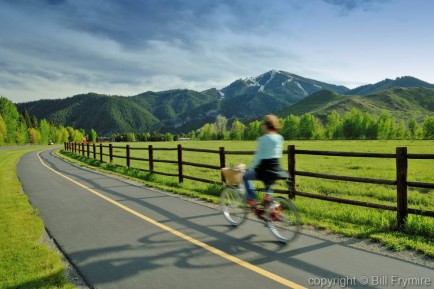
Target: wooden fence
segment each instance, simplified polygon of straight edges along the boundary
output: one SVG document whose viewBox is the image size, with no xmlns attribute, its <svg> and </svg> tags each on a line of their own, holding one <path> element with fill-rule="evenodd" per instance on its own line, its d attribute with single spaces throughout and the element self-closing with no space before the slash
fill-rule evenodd
<svg viewBox="0 0 434 289">
<path fill-rule="evenodd" d="M 294 145 L 289 145 L 283 153 L 288 159 L 288 171 L 293 179 L 293 189 L 296 193 L 296 195 L 321 200 L 378 209 L 393 211 L 397 211 L 397 227 L 402 228 L 405 224 L 408 214 L 412 214 L 424 216 L 434 217 L 434 211 L 423 210 L 411 208 L 408 208 L 408 196 L 407 191 L 408 187 L 412 187 L 434 189 L 434 183 L 414 182 L 407 180 L 408 162 L 409 159 L 427 159 L 434 160 L 434 154 L 407 154 L 407 147 L 398 147 L 395 154 L 379 153 L 341 152 L 324 151 L 302 150 L 296 149 Z M 146 148 L 130 147 L 130 145 L 123 146 L 83 143 L 73 143 L 69 142 L 64 144 L 65 150 L 80 155 L 95 159 L 98 157 L 100 162 L 104 162 L 103 156 L 108 157 L 110 163 L 116 158 L 125 159 L 127 168 L 131 166 L 131 160 L 148 162 L 148 168 L 140 170 L 147 172 L 168 176 L 177 177 L 180 183 L 185 179 L 208 183 L 216 183 L 216 181 L 185 175 L 183 170 L 184 166 L 190 166 L 218 170 L 226 166 L 226 155 L 253 155 L 255 151 L 226 151 L 224 147 L 221 147 L 217 150 L 186 148 L 179 145 L 175 148 L 154 148 L 151 144 Z M 351 157 L 396 159 L 396 179 L 392 180 L 354 177 L 316 173 L 296 170 L 296 155 L 305 155 Z M 393 206 L 346 199 L 304 192 L 296 190 L 296 176 L 301 176 L 333 180 L 386 185 L 396 186 L 397 198 L 397 206 Z M 219 165 L 211 165 L 188 162 L 183 159 L 183 151 L 207 153 L 219 155 Z M 154 170 L 154 164 L 159 162 L 177 165 L 178 169 L 178 173 L 161 172 Z M 177 151 L 177 160 L 161 160 L 154 158 L 154 151 Z M 131 157 L 131 150 L 136 150 L 147 151 L 147 157 L 141 158 Z M 125 155 L 114 155 L 113 149 L 125 149 Z M 289 193 L 281 190 L 275 190 L 279 193 Z M 108 148 L 108 153 L 104 153 L 104 148 Z"/>
</svg>

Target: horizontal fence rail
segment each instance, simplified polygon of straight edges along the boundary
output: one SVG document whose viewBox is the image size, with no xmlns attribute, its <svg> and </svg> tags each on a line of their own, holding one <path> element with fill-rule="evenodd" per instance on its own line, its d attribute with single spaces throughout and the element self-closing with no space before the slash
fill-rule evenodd
<svg viewBox="0 0 434 289">
<path fill-rule="evenodd" d="M 394 180 L 387 180 L 379 179 L 365 178 L 355 177 L 345 176 L 341 176 L 331 175 L 318 173 L 299 171 L 295 171 L 295 175 L 311 177 L 318 178 L 334 180 L 347 181 L 353 182 L 368 183 L 374 184 L 391 185 L 396 185 L 396 181 Z"/>
<path fill-rule="evenodd" d="M 288 164 L 287 169 L 293 181 L 291 190 L 298 196 L 338 203 L 397 212 L 397 228 L 402 228 L 405 224 L 408 214 L 434 217 L 434 211 L 408 208 L 408 200 L 407 191 L 408 187 L 434 189 L 434 183 L 407 181 L 408 159 L 423 160 L 434 160 L 434 154 L 407 154 L 407 147 L 398 147 L 395 154 L 383 153 L 348 152 L 305 150 L 296 149 L 294 145 L 290 145 L 282 153 L 287 156 Z M 180 184 L 184 179 L 213 184 L 217 181 L 184 174 L 184 166 L 189 166 L 213 170 L 220 170 L 226 166 L 226 155 L 253 155 L 255 151 L 227 151 L 223 146 L 217 150 L 183 147 L 179 145 L 175 148 L 154 148 L 151 144 L 146 147 L 115 146 L 111 144 L 105 145 L 101 144 L 77 143 L 68 142 L 64 144 L 65 150 L 79 155 L 90 157 L 101 162 L 108 162 L 112 163 L 115 158 L 126 160 L 126 166 L 130 168 L 131 160 L 148 163 L 148 168 L 137 168 L 141 171 L 172 177 L 177 177 Z M 343 176 L 310 172 L 296 170 L 296 155 L 308 155 L 342 157 L 379 158 L 396 159 L 396 180 L 391 180 Z M 373 203 L 299 191 L 296 190 L 296 180 L 297 176 L 317 178 L 341 181 L 396 186 L 397 198 L 397 205 L 393 206 Z M 183 152 L 192 152 L 213 154 L 218 156 L 219 165 L 215 165 L 189 162 L 184 160 Z M 176 165 L 178 173 L 162 172 L 154 169 L 154 163 L 167 163 Z M 177 160 L 158 159 L 154 158 L 154 151 L 172 151 L 177 153 Z M 144 153 L 143 157 L 131 157 L 131 151 L 140 151 Z M 276 193 L 288 194 L 289 190 L 281 190 L 275 189 Z M 124 150 L 126 154 L 120 155 L 118 150 Z M 220 182 L 224 182 L 222 174 Z M 117 150 L 115 154 L 113 149 Z"/>
<path fill-rule="evenodd" d="M 324 151 L 302 150 L 301 150 L 296 149 L 295 152 L 296 154 L 313 155 L 329 156 L 346 157 L 356 157 L 375 158 L 396 158 L 395 154 L 372 153 L 350 152 L 344 152 Z"/>
</svg>

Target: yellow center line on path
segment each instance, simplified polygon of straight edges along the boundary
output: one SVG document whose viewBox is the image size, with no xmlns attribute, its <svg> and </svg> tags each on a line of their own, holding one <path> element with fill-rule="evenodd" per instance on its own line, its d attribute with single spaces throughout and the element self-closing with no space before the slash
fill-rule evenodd
<svg viewBox="0 0 434 289">
<path fill-rule="evenodd" d="M 191 237 L 157 221 L 142 214 L 90 188 L 50 167 L 44 163 L 39 152 L 37 155 L 41 164 L 48 169 L 97 196 L 143 220 L 160 228 L 189 242 L 206 250 L 245 268 L 288 287 L 296 289 L 307 289 L 307 288 L 282 277 L 238 258 Z"/>
</svg>

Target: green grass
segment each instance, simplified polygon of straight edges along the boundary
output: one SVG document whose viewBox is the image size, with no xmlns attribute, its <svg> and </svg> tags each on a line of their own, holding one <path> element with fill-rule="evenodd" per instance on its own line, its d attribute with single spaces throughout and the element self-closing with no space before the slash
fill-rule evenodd
<svg viewBox="0 0 434 289">
<path fill-rule="evenodd" d="M 38 217 L 38 212 L 29 205 L 27 196 L 23 193 L 16 174 L 16 164 L 20 156 L 33 149 L 18 149 L 14 150 L 0 150 L 0 270 L 0 288 L 73 288 L 72 284 L 68 283 L 64 274 L 64 266 L 59 255 L 53 251 L 46 245 L 40 242 L 44 229 L 43 221 Z"/>
<path fill-rule="evenodd" d="M 304 224 L 311 225 L 351 237 L 370 239 L 381 243 L 395 250 L 409 249 L 421 252 L 434 258 L 434 218 L 410 215 L 404 231 L 396 231 L 396 213 L 392 212 L 328 202 L 298 196 L 295 203 L 302 214 Z M 89 160 L 104 169 L 108 168 L 144 180 L 150 185 L 216 202 L 218 198 L 220 175 L 220 171 L 188 166 L 184 166 L 184 174 L 197 177 L 214 180 L 217 185 L 210 185 L 188 180 L 180 185 L 176 177 L 168 177 L 141 172 L 137 169 L 148 169 L 148 162 L 131 161 L 131 170 L 124 169 L 126 159 L 115 159 L 113 164 L 109 165 Z M 297 170 L 330 174 L 394 180 L 396 176 L 394 159 L 350 158 L 323 156 L 297 155 Z M 297 190 L 306 192 L 375 203 L 396 206 L 396 186 L 390 186 L 327 180 L 305 177 L 297 177 Z M 434 141 L 413 141 L 292 141 L 284 144 L 294 144 L 297 149 L 343 151 L 395 153 L 396 147 L 406 146 L 409 153 L 434 153 Z M 434 182 L 434 160 L 409 160 L 408 181 Z M 222 146 L 227 150 L 255 150 L 255 142 L 247 141 L 221 141 L 199 142 L 178 142 L 187 148 L 196 148 L 217 149 Z M 434 190 L 410 188 L 408 192 L 409 207 L 434 211 Z M 183 152 L 183 161 L 219 165 L 219 154 Z M 177 160 L 177 151 L 154 151 L 154 159 Z M 253 156 L 227 155 L 226 165 L 234 163 L 249 163 Z M 154 170 L 164 172 L 177 173 L 177 164 L 154 163 Z M 176 148 L 177 142 L 152 143 L 155 148 Z M 132 157 L 147 158 L 147 151 L 131 150 Z M 114 155 L 125 155 L 125 149 L 114 149 Z M 131 147 L 147 147 L 147 143 L 131 143 Z M 287 167 L 286 155 L 282 160 L 282 166 Z M 126 146 L 117 142 L 116 146 Z M 103 161 L 109 161 L 106 156 Z"/>
</svg>

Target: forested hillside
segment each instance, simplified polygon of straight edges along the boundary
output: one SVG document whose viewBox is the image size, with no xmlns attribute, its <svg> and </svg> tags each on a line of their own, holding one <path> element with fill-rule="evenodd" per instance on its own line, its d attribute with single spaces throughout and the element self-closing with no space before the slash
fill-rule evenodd
<svg viewBox="0 0 434 289">
<path fill-rule="evenodd" d="M 298 103 L 287 108 L 277 114 L 281 116 L 286 116 L 290 114 L 299 115 L 306 113 L 311 113 L 323 120 L 334 110 L 341 115 L 355 108 L 361 111 L 376 115 L 383 113 L 387 113 L 397 119 L 407 121 L 414 119 L 421 123 L 426 116 L 430 115 L 434 115 L 434 89 L 424 88 L 392 88 L 365 96 L 349 96 L 341 95 L 328 91 L 321 91 L 313 94 L 307 97 Z"/>
<path fill-rule="evenodd" d="M 16 106 L 8 99 L 0 95 L 0 146 L 5 145 L 16 145 L 39 144 L 45 145 L 55 143 L 61 143 L 69 141 L 73 141 L 82 142 L 85 138 L 91 141 L 96 141 L 97 135 L 95 129 L 90 129 L 87 133 L 83 130 L 77 130 L 70 126 L 56 126 L 52 124 L 45 119 L 38 120 L 35 116 L 31 116 L 26 109 L 21 113 L 19 113 Z"/>
<path fill-rule="evenodd" d="M 39 118 L 45 118 L 57 125 L 69 125 L 86 129 L 95 128 L 101 134 L 108 135 L 118 132 L 128 131 L 137 133 L 147 131 L 157 131 L 178 133 L 200 128 L 205 123 L 219 115 L 223 115 L 228 118 L 251 119 L 270 112 L 275 112 L 302 99 L 311 93 L 324 89 L 328 89 L 339 92 L 344 92 L 350 90 L 348 88 L 301 77 L 287 72 L 273 70 L 259 76 L 236 80 L 223 89 L 210 89 L 200 92 L 182 89 L 158 92 L 147 92 L 131 97 L 112 96 L 92 93 L 78 95 L 64 99 L 50 100 L 44 100 L 17 104 L 20 111 L 25 109 Z"/>
<path fill-rule="evenodd" d="M 229 126 L 237 119 L 246 124 L 268 113 L 274 113 L 284 118 L 291 114 L 300 116 L 306 113 L 310 113 L 317 117 L 324 123 L 332 110 L 342 115 L 354 108 L 375 115 L 387 113 L 397 120 L 402 120 L 407 124 L 412 118 L 421 125 L 426 116 L 432 115 L 433 109 L 434 90 L 433 85 L 412 77 L 404 77 L 393 80 L 387 79 L 378 83 L 364 86 L 351 90 L 345 87 L 317 81 L 286 72 L 273 70 L 259 76 L 236 80 L 221 90 L 213 88 L 200 92 L 184 89 L 155 92 L 150 91 L 129 97 L 105 95 L 92 93 L 76 95 L 65 99 L 45 100 L 16 104 L 20 112 L 26 111 L 40 119 L 44 118 L 55 125 L 78 127 L 88 130 L 95 129 L 99 134 L 108 136 L 117 133 L 131 132 L 136 134 L 150 132 L 179 134 L 197 130 L 207 123 L 213 123 L 219 114 L 229 120 Z"/>
</svg>

